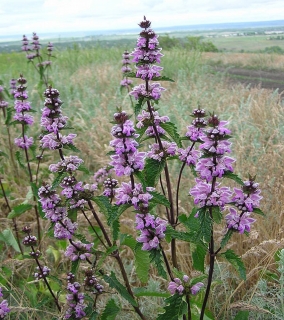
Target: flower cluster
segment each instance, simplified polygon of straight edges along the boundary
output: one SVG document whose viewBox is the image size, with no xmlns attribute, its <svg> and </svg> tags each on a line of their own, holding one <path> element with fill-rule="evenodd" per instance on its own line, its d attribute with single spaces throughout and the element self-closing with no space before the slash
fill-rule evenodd
<svg viewBox="0 0 284 320">
<path fill-rule="evenodd" d="M 156 217 L 148 213 L 146 214 L 137 214 L 136 217 L 136 229 L 141 231 L 139 232 L 141 232 L 140 236 L 136 239 L 138 242 L 143 243 L 142 250 L 149 251 L 153 249 L 157 249 L 159 246 L 160 240 L 162 240 L 165 236 L 165 232 L 167 224 L 167 221 L 164 220 L 158 217 Z"/>
<path fill-rule="evenodd" d="M 127 50 L 123 53 L 122 57 L 123 57 L 122 63 L 123 65 L 121 70 L 124 76 L 124 77 L 121 82 L 120 81 L 121 86 L 128 87 L 132 84 L 132 80 L 128 79 L 126 75 L 129 72 L 131 72 L 130 61 L 130 55 L 128 51 Z"/>
<path fill-rule="evenodd" d="M 4 109 L 3 110 L 8 107 L 8 102 L 4 100 L 4 98 L 3 93 L 4 89 L 0 84 L 0 109 Z"/>
<path fill-rule="evenodd" d="M 69 258 L 71 261 L 75 261 L 79 259 L 82 260 L 87 260 L 85 259 L 91 256 L 91 255 L 90 251 L 93 246 L 93 243 L 85 244 L 80 241 L 75 241 L 77 242 L 72 242 L 72 244 L 68 246 L 65 252 L 65 256 Z"/>
<path fill-rule="evenodd" d="M 104 182 L 107 177 L 108 179 L 108 177 L 111 173 L 113 169 L 109 166 L 104 166 L 106 167 L 101 168 L 97 171 L 94 174 L 94 179 L 96 183 L 100 184 Z"/>
<path fill-rule="evenodd" d="M 114 114 L 114 118 L 116 125 L 112 127 L 112 131 L 111 132 L 114 138 L 109 144 L 114 147 L 115 151 L 115 155 L 111 156 L 112 161 L 109 163 L 114 167 L 115 173 L 119 176 L 132 174 L 135 171 L 142 170 L 144 167 L 144 163 L 145 153 L 137 151 L 138 144 L 136 140 L 135 140 L 139 135 L 135 133 L 134 125 L 132 121 L 128 119 L 128 116 L 125 111 L 123 111 Z"/>
<path fill-rule="evenodd" d="M 64 145 L 73 145 L 73 140 L 77 135 L 72 133 L 65 136 L 59 133 L 66 125 L 68 117 L 62 115 L 61 106 L 63 102 L 61 101 L 59 91 L 54 88 L 50 87 L 44 91 L 45 100 L 44 103 L 44 108 L 42 109 L 41 126 L 44 127 L 48 134 L 43 134 L 41 137 L 41 147 L 51 149 L 51 150 L 63 148 Z"/>
<path fill-rule="evenodd" d="M 136 127 L 140 129 L 141 128 L 145 126 L 147 127 L 145 134 L 149 136 L 154 136 L 155 134 L 153 126 L 153 124 L 155 124 L 157 131 L 158 134 L 161 135 L 165 134 L 165 130 L 160 126 L 161 123 L 165 123 L 170 121 L 169 117 L 167 116 L 160 116 L 159 113 L 152 108 L 152 113 L 142 110 L 142 113 L 137 116 L 137 121 Z"/>
<path fill-rule="evenodd" d="M 15 99 L 15 103 L 14 107 L 15 111 L 14 119 L 16 123 L 20 123 L 22 126 L 22 132 L 25 132 L 24 127 L 27 125 L 32 125 L 34 120 L 33 117 L 28 113 L 31 112 L 31 107 L 30 103 L 26 100 L 28 99 L 28 95 L 26 89 L 26 85 L 27 81 L 21 74 L 17 81 L 18 85 L 15 90 L 13 90 L 14 97 Z M 26 149 L 30 148 L 34 141 L 32 137 L 28 137 L 27 135 L 23 134 L 20 138 L 15 138 L 14 142 L 19 148 Z"/>
<path fill-rule="evenodd" d="M 153 144 L 149 146 L 151 150 L 147 153 L 147 157 L 150 158 L 160 161 L 165 158 L 169 156 L 174 156 L 176 152 L 177 146 L 175 142 L 161 141 L 162 147 L 162 149 L 159 144 L 160 143 L 153 143 Z"/>
<path fill-rule="evenodd" d="M 3 300 L 3 295 L 2 291 L 3 291 L 2 287 L 0 287 L 0 297 L 2 301 L 0 303 L 0 319 L 5 319 L 5 318 L 10 311 L 11 311 L 8 305 L 8 301 L 4 299 Z"/>
<path fill-rule="evenodd" d="M 189 282 L 189 278 L 187 275 L 183 275 L 183 280 L 181 280 L 178 278 L 174 278 L 174 281 L 171 281 L 169 284 L 168 289 L 169 291 L 172 295 L 178 293 L 176 294 L 182 295 L 185 293 L 189 292 L 187 291 L 189 290 L 192 295 L 196 295 L 204 285 L 202 282 L 198 282 L 191 286 L 190 286 Z"/>
<path fill-rule="evenodd" d="M 118 184 L 118 180 L 112 178 L 108 178 L 103 182 L 104 188 L 103 195 L 109 197 L 109 198 L 113 198 L 115 196 L 116 188 Z"/>
<path fill-rule="evenodd" d="M 145 80 L 147 85 L 141 84 L 133 88 L 133 90 L 129 93 L 136 99 L 142 98 L 146 98 L 156 100 L 160 99 L 161 92 L 165 90 L 159 83 L 155 83 L 149 84 L 148 81 L 160 76 L 160 71 L 164 68 L 154 65 L 154 63 L 160 63 L 160 59 L 163 55 L 161 53 L 161 48 L 158 47 L 159 43 L 158 41 L 158 37 L 152 29 L 150 29 L 151 22 L 145 19 L 138 25 L 143 29 L 140 33 L 140 35 L 137 41 L 137 46 L 131 54 L 133 56 L 133 60 L 136 64 L 136 77 Z"/>
<path fill-rule="evenodd" d="M 257 220 L 251 218 L 251 213 L 254 209 L 259 207 L 259 203 L 262 198 L 260 195 L 260 191 L 258 188 L 258 183 L 255 183 L 253 178 L 248 179 L 250 180 L 244 182 L 242 189 L 234 188 L 235 194 L 232 201 L 237 209 L 233 208 L 230 208 L 230 213 L 225 217 L 228 229 L 236 230 L 240 233 L 249 232 L 251 227 L 251 224 Z"/>
<path fill-rule="evenodd" d="M 86 304 L 84 302 L 84 293 L 79 292 L 81 287 L 81 285 L 77 282 L 73 282 L 74 276 L 75 275 L 69 274 L 68 275 L 68 280 L 67 289 L 68 293 L 66 296 L 68 308 L 65 313 L 64 318 L 65 319 L 81 319 L 86 316 L 86 314 L 84 310 L 86 308 Z"/>
<path fill-rule="evenodd" d="M 50 268 L 49 268 L 46 266 L 39 266 L 37 267 L 36 268 L 36 273 L 35 271 L 34 276 L 36 280 L 40 280 L 47 277 L 48 276 L 50 272 Z"/>
<path fill-rule="evenodd" d="M 36 57 L 39 61 L 39 62 L 36 67 L 40 67 L 49 66 L 51 63 L 50 59 L 51 57 L 51 53 L 53 50 L 53 44 L 49 42 L 47 46 L 47 50 L 48 60 L 42 62 L 42 58 L 40 53 L 41 45 L 39 41 L 39 36 L 34 32 L 32 36 L 32 39 L 30 43 L 26 35 L 23 35 L 22 42 L 22 51 L 26 52 L 27 53 L 26 58 L 31 61 L 33 61 Z"/>
<path fill-rule="evenodd" d="M 116 191 L 116 200 L 117 198 L 116 204 L 118 205 L 125 204 L 129 204 L 133 205 L 136 210 L 140 210 L 142 212 L 148 212 L 149 201 L 153 196 L 148 192 L 153 191 L 154 191 L 154 188 L 150 187 L 146 187 L 146 192 L 143 191 L 143 188 L 141 183 L 135 183 L 133 189 L 131 182 L 127 183 L 126 182 L 122 182 L 121 186 Z"/>
<path fill-rule="evenodd" d="M 85 271 L 86 278 L 85 276 L 84 281 L 84 286 L 90 288 L 90 290 L 92 290 L 94 294 L 101 294 L 103 291 L 104 287 L 99 283 L 97 278 L 93 275 L 93 271 L 90 269 L 89 269 Z"/>
</svg>

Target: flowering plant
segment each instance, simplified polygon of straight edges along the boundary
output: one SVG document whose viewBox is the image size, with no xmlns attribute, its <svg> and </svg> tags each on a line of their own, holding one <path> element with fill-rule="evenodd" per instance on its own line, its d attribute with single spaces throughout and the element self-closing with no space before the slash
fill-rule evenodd
<svg viewBox="0 0 284 320">
<path fill-rule="evenodd" d="M 38 164 L 42 158 L 43 151 L 57 155 L 58 161 L 49 165 L 50 178 L 38 183 L 38 176 L 34 179 L 31 171 L 28 149 L 32 149 L 34 139 L 25 135 L 27 127 L 34 123 L 33 119 L 23 76 L 18 79 L 19 85 L 13 92 L 15 99 L 15 109 L 14 124 L 22 124 L 22 135 L 15 139 L 15 144 L 25 152 L 34 201 L 40 204 L 39 208 L 34 206 L 38 229 L 38 237 L 33 236 L 29 227 L 22 229 L 27 234 L 21 244 L 32 249 L 29 254 L 36 262 L 35 281 L 44 283 L 63 319 L 81 319 L 86 317 L 90 319 L 114 317 L 120 312 L 121 306 L 111 297 L 102 310 L 96 299 L 115 291 L 128 303 L 140 319 L 147 319 L 147 312 L 141 307 L 140 296 L 165 296 L 165 306 L 156 319 L 212 319 L 207 303 L 210 294 L 216 258 L 224 258 L 236 268 L 242 279 L 246 278 L 244 265 L 240 258 L 232 249 L 224 249 L 234 233 L 247 234 L 255 221 L 254 214 L 261 214 L 259 203 L 261 199 L 259 187 L 252 175 L 244 182 L 233 171 L 234 158 L 230 157 L 231 148 L 229 123 L 199 107 L 193 110 L 191 115 L 193 119 L 184 136 L 180 135 L 176 126 L 167 115 L 162 115 L 158 105 L 165 89 L 160 82 L 173 80 L 161 75 L 163 68 L 158 65 L 163 57 L 157 35 L 150 27 L 152 23 L 145 18 L 139 25 L 142 29 L 133 53 L 124 52 L 121 87 L 126 87 L 136 103 L 133 107 L 134 116 L 120 108 L 114 113 L 110 145 L 113 149 L 109 163 L 94 174 L 93 181 L 84 182 L 79 172 L 89 173 L 81 157 L 71 154 L 79 151 L 75 145 L 77 135 L 73 133 L 62 134 L 67 129 L 68 117 L 63 114 L 60 91 L 47 84 L 44 94 L 44 103 L 41 117 L 40 154 Z M 50 284 L 54 281 L 52 268 L 43 263 L 39 215 L 49 226 L 49 233 L 55 240 L 64 242 L 64 257 L 68 260 L 67 269 L 59 288 Z M 133 252 L 136 278 L 142 283 L 148 283 L 150 267 L 156 268 L 158 275 L 163 279 L 167 293 L 152 292 L 145 288 L 134 288 L 123 261 L 123 251 L 126 246 Z M 181 212 L 181 178 L 191 169 L 194 185 L 188 191 L 192 205 L 191 213 Z M 178 248 L 181 241 L 190 244 L 190 255 L 194 272 L 181 269 Z M 129 210 L 135 225 L 136 236 L 121 232 L 121 217 Z M 111 258 L 116 261 L 119 273 L 104 271 Z M 34 35 L 33 48 L 36 52 L 29 60 L 39 56 L 39 39 Z M 172 162 L 177 162 L 177 185 L 173 183 Z M 232 190 L 226 183 L 229 179 L 240 185 Z M 23 50 L 28 51 L 27 38 L 23 39 Z M 141 82 L 135 86 L 129 78 L 137 78 Z M 135 64 L 135 72 L 131 72 L 130 57 Z M 222 239 L 217 238 L 216 233 L 222 227 Z M 58 298 L 62 291 L 66 293 L 65 298 Z M 142 145 L 147 140 L 148 148 Z M 21 213 L 32 208 L 26 207 Z M 45 67 L 42 62 L 39 68 Z"/>
</svg>

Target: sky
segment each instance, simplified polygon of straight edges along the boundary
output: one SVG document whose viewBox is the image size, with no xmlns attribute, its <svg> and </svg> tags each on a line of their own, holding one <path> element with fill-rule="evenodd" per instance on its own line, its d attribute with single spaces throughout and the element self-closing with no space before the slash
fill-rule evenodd
<svg viewBox="0 0 284 320">
<path fill-rule="evenodd" d="M 142 20 L 144 15 L 151 21 L 153 29 L 161 27 L 191 25 L 216 23 L 284 20 L 284 0 L 0 0 L 0 37 L 12 35 L 29 35 L 33 32 L 42 33 L 57 33 L 75 31 L 130 29 L 136 28 L 138 23 Z"/>
</svg>

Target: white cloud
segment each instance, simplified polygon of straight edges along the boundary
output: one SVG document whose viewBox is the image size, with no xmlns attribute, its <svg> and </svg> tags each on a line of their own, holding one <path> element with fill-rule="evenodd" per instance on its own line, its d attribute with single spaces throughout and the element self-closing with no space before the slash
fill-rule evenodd
<svg viewBox="0 0 284 320">
<path fill-rule="evenodd" d="M 142 20 L 144 15 L 151 20 L 153 27 L 198 24 L 229 22 L 254 21 L 267 20 L 279 20 L 283 19 L 283 0 L 200 0 L 198 1 L 188 0 L 112 0 L 5 0 L 0 0 L 0 36 L 4 36 L 8 34 L 17 34 L 30 33 L 33 31 L 40 33 L 73 31 L 136 28 L 138 23 Z"/>
</svg>

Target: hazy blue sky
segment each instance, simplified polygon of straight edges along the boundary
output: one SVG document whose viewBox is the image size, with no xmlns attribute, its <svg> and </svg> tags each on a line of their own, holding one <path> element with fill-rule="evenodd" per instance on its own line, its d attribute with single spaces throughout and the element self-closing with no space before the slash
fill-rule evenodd
<svg viewBox="0 0 284 320">
<path fill-rule="evenodd" d="M 0 0 L 0 36 L 9 35 L 25 34 L 29 35 L 34 31 L 41 33 L 72 31 L 118 29 L 135 28 L 144 15 L 152 22 L 152 28 L 159 27 L 182 25 L 233 22 L 258 21 L 279 20 L 284 19 L 284 0 Z"/>
</svg>

